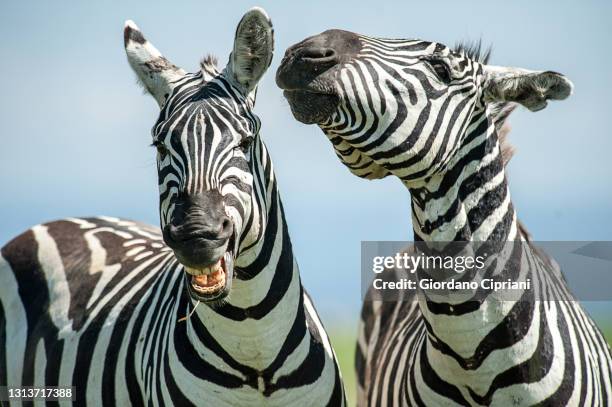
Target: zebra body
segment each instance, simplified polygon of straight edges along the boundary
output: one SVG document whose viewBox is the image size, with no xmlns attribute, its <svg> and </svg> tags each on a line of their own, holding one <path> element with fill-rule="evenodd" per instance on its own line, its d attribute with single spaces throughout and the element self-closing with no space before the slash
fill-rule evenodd
<svg viewBox="0 0 612 407">
<path fill-rule="evenodd" d="M 220 73 L 210 58 L 204 61 L 200 71 L 190 75 L 163 58 L 131 21 L 126 24 L 125 41 L 128 60 L 149 93 L 159 102 L 162 111 L 153 131 L 159 175 L 161 229 L 115 218 L 66 219 L 34 227 L 2 247 L 0 263 L 0 294 L 2 335 L 0 339 L 0 385 L 17 386 L 39 385 L 74 386 L 76 405 L 333 406 L 345 405 L 341 376 L 326 333 L 300 279 L 270 158 L 259 134 L 259 120 L 252 112 L 256 86 L 272 58 L 272 23 L 263 10 L 254 8 L 245 15 L 238 26 L 235 46 L 227 69 Z"/>
<path fill-rule="evenodd" d="M 330 140 L 341 162 L 354 174 L 368 180 L 396 175 L 410 191 L 415 241 L 434 242 L 468 241 L 500 243 L 527 240 L 527 235 L 517 218 L 510 196 L 504 167 L 510 155 L 504 140 L 508 128 L 503 124 L 515 105 L 520 104 L 535 112 L 545 107 L 549 99 L 565 99 L 571 92 L 572 84 L 560 74 L 490 66 L 472 50 L 453 50 L 439 43 L 416 40 L 392 40 L 372 38 L 336 29 L 308 38 L 288 49 L 277 73 L 277 83 L 283 90 L 295 117 L 304 123 L 317 123 Z M 427 295 L 415 297 L 406 293 L 396 302 L 382 301 L 372 289 L 363 307 L 356 358 L 360 406 L 532 405 L 607 406 L 612 400 L 612 356 L 603 336 L 569 291 L 556 262 L 526 243 L 522 245 L 520 271 L 528 270 L 539 295 L 526 301 L 467 301 L 457 303 Z"/>
<path fill-rule="evenodd" d="M 305 400 L 305 405 L 325 405 L 331 400 L 342 401 L 342 391 L 328 338 L 307 294 L 302 288 L 289 240 L 275 249 L 277 260 L 268 264 L 254 281 L 235 281 L 231 297 L 224 306 L 215 309 L 201 304 L 190 318 L 177 322 L 192 311 L 193 306 L 184 286 L 183 267 L 164 243 L 158 229 L 117 218 L 85 218 L 62 220 L 35 226 L 3 247 L 0 268 L 3 330 L 2 357 L 3 385 L 74 386 L 77 405 L 142 405 L 151 402 L 162 405 L 283 406 Z M 279 285 L 287 287 L 284 292 L 273 292 L 268 289 Z M 252 284 L 261 284 L 262 290 L 253 291 Z M 261 252 L 262 257 L 271 256 L 270 252 Z M 273 301 L 272 310 L 265 305 Z M 284 224 L 279 213 L 279 226 Z"/>
</svg>

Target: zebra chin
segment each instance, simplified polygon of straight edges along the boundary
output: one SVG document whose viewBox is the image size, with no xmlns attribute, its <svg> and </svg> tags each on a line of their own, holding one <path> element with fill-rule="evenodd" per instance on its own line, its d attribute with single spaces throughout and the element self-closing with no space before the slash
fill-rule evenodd
<svg viewBox="0 0 612 407">
<path fill-rule="evenodd" d="M 216 303 L 221 301 L 228 296 L 231 289 L 234 272 L 234 256 L 231 250 L 229 250 L 213 264 L 205 267 L 195 268 L 184 266 L 184 272 L 185 284 L 188 293 L 193 300 L 200 301 L 206 303 Z"/>
<path fill-rule="evenodd" d="M 305 124 L 320 124 L 326 122 L 333 114 L 337 109 L 341 99 L 336 95 L 332 93 L 321 93 L 308 90 L 285 90 L 283 93 L 289 104 L 293 115 L 295 119 Z"/>
</svg>

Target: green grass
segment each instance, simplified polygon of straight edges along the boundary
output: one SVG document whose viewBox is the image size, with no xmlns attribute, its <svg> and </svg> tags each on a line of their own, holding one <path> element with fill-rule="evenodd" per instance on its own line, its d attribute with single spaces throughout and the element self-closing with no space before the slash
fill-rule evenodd
<svg viewBox="0 0 612 407">
<path fill-rule="evenodd" d="M 612 345 L 612 325 L 608 326 L 606 326 L 602 328 L 603 333 L 608 343 Z"/>
<path fill-rule="evenodd" d="M 330 339 L 334 348 L 340 367 L 344 381 L 348 404 L 348 406 L 354 406 L 356 401 L 356 378 L 354 368 L 354 355 L 356 343 L 356 328 L 329 328 Z M 609 344 L 612 344 L 612 325 L 606 325 L 601 328 Z"/>
<path fill-rule="evenodd" d="M 333 328 L 328 329 L 331 342 L 337 357 L 344 382 L 348 406 L 354 406 L 356 402 L 356 378 L 354 366 L 354 356 L 356 344 L 356 328 Z"/>
</svg>

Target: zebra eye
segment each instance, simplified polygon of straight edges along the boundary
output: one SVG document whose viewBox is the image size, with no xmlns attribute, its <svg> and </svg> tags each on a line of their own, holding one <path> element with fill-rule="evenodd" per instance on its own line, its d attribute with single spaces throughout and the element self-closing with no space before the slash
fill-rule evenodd
<svg viewBox="0 0 612 407">
<path fill-rule="evenodd" d="M 451 73 L 449 68 L 447 64 L 443 61 L 439 59 L 429 59 L 428 62 L 434 72 L 439 79 L 445 83 L 450 83 L 451 79 Z"/>
<path fill-rule="evenodd" d="M 250 136 L 246 136 L 248 137 L 244 137 L 239 143 L 237 147 L 244 151 L 247 151 L 254 139 L 254 137 Z"/>
<path fill-rule="evenodd" d="M 162 159 L 167 155 L 168 151 L 165 145 L 161 142 L 157 140 L 152 143 L 153 148 L 154 147 L 155 147 L 159 155 Z"/>
</svg>

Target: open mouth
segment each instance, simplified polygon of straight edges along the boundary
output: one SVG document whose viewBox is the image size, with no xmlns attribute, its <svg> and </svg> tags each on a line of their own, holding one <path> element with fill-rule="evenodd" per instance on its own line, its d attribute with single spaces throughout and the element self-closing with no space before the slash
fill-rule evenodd
<svg viewBox="0 0 612 407">
<path fill-rule="evenodd" d="M 335 94 L 331 93 L 320 93 L 315 91 L 305 90 L 284 90 L 283 94 L 288 101 L 292 112 L 297 121 L 307 124 L 318 124 L 327 121 L 336 110 L 340 101 L 339 97 Z"/>
<path fill-rule="evenodd" d="M 227 296 L 230 290 L 233 273 L 233 255 L 230 251 L 226 251 L 224 255 L 213 264 L 200 268 L 193 268 L 185 266 L 185 275 L 187 282 L 188 292 L 193 299 L 205 302 L 217 301 Z"/>
</svg>

